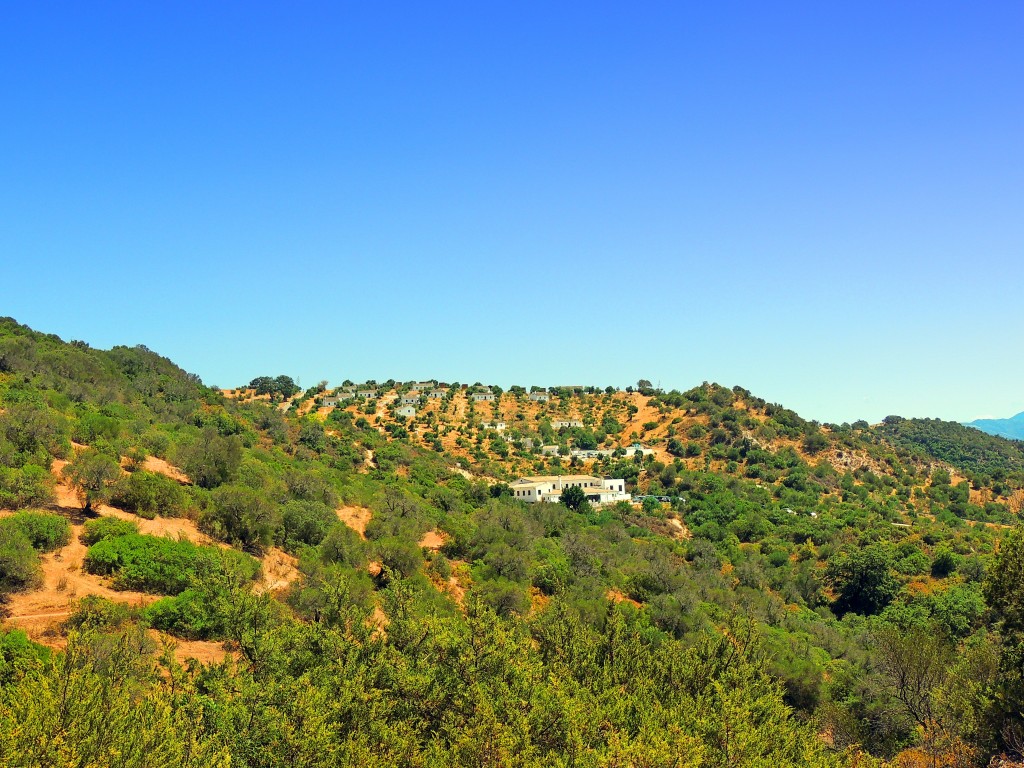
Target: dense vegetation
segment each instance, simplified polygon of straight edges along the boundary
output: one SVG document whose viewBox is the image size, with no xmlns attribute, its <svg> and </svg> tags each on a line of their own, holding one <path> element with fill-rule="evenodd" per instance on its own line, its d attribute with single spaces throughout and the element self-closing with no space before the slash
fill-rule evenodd
<svg viewBox="0 0 1024 768">
<path fill-rule="evenodd" d="M 64 547 L 71 537 L 65 510 L 51 508 L 57 475 L 76 488 L 87 519 L 77 530 L 88 549 L 85 566 L 113 587 L 161 596 L 143 608 L 86 596 L 66 623 L 67 650 L 50 653 L 13 628 L 0 635 L 0 760 L 10 765 L 457 766 L 871 766 L 875 759 L 926 757 L 935 765 L 982 765 L 990 754 L 1023 741 L 1024 549 L 1013 501 L 1021 486 L 1021 465 L 1004 443 L 981 443 L 936 421 L 821 426 L 744 392 L 707 384 L 685 393 L 591 391 L 551 390 L 552 400 L 499 436 L 486 433 L 479 413 L 449 425 L 439 415 L 395 420 L 376 402 L 352 403 L 318 416 L 304 408 L 319 392 L 300 393 L 282 377 L 259 377 L 266 395 L 229 400 L 144 347 L 100 351 L 41 334 L 0 320 L 0 506 L 19 512 L 0 520 L 0 591 L 13 592 L 38 585 L 40 553 Z M 643 439 L 665 450 L 646 457 L 615 451 L 589 467 L 621 478 L 653 500 L 596 509 L 569 494 L 562 504 L 528 506 L 512 499 L 504 482 L 484 481 L 462 467 L 506 480 L 522 467 L 562 473 L 581 466 L 568 451 Z M 139 517 L 190 517 L 225 549 L 144 535 L 133 521 L 98 513 L 108 503 Z M 187 640 L 220 640 L 233 652 L 224 663 L 181 666 L 155 644 L 150 628 Z M 296 556 L 300 579 L 277 594 L 257 588 L 260 557 L 277 548 Z M 339 506 L 370 509 L 365 538 L 338 519 Z M 144 468 L 151 456 L 185 470 L 188 484 Z M 527 398 L 522 387 L 499 394 L 488 420 Z M 552 429 L 552 417 L 571 408 L 584 426 Z M 563 456 L 539 453 L 546 442 L 566 448 Z M 637 428 L 637 402 L 654 415 Z M 444 545 L 419 546 L 434 531 Z"/>
</svg>

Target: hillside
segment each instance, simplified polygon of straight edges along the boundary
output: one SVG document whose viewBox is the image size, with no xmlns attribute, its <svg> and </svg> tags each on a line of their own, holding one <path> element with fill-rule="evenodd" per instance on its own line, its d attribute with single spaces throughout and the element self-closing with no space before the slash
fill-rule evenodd
<svg viewBox="0 0 1024 768">
<path fill-rule="evenodd" d="M 882 425 L 821 425 L 801 419 L 795 412 L 757 398 L 747 391 L 705 384 L 683 393 L 675 392 L 550 389 L 544 402 L 533 400 L 523 388 L 490 388 L 494 401 L 473 401 L 482 386 L 445 386 L 443 398 L 411 390 L 410 384 L 372 383 L 375 398 L 343 397 L 333 405 L 337 392 L 309 393 L 294 405 L 301 414 L 318 404 L 317 414 L 328 425 L 362 423 L 393 439 L 427 448 L 479 475 L 506 480 L 533 474 L 583 472 L 626 478 L 633 493 L 683 497 L 689 476 L 700 472 L 739 478 L 761 487 L 769 486 L 787 506 L 808 508 L 830 498 L 839 502 L 858 494 L 876 503 L 894 505 L 903 515 L 950 512 L 963 519 L 1010 523 L 1024 506 L 1024 451 L 1013 442 L 984 436 L 949 421 L 889 419 Z M 396 413 L 403 400 L 412 399 L 416 413 L 411 418 Z"/>
<path fill-rule="evenodd" d="M 9 764 L 121 765 L 580 766 L 908 766 L 946 758 L 978 765 L 1016 737 L 1020 630 L 1015 622 L 1022 537 L 1007 531 L 1019 518 L 1022 478 L 1014 451 L 935 423 L 817 425 L 745 391 L 706 384 L 686 392 L 551 389 L 546 395 L 472 387 L 363 383 L 352 398 L 316 387 L 302 393 L 285 375 L 222 394 L 144 347 L 95 350 L 0 319 L 0 589 L 7 615 L 0 636 L 0 761 Z M 644 501 L 609 505 L 526 504 L 509 497 L 506 482 L 522 474 L 582 471 L 624 477 Z M 925 669 L 913 701 L 901 686 L 908 671 Z M 417 413 L 399 416 L 402 395 Z"/>
<path fill-rule="evenodd" d="M 1013 417 L 1004 419 L 979 419 L 969 422 L 966 426 L 972 427 L 988 434 L 1014 440 L 1024 440 L 1024 411 Z"/>
</svg>

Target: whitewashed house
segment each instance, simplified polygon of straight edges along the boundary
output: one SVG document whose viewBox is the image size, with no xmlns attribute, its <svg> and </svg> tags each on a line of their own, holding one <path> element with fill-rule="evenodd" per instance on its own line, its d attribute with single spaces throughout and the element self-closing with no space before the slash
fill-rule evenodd
<svg viewBox="0 0 1024 768">
<path fill-rule="evenodd" d="M 571 420 L 558 420 L 552 422 L 552 427 L 556 429 L 567 428 L 583 428 L 583 421 L 570 419 Z"/>
<path fill-rule="evenodd" d="M 395 414 L 397 417 L 410 418 L 414 418 L 416 415 L 416 408 L 410 405 L 402 405 L 395 410 Z"/>
<path fill-rule="evenodd" d="M 514 497 L 528 503 L 557 502 L 564 489 L 575 486 L 582 489 L 588 501 L 595 504 L 603 504 L 630 500 L 631 495 L 625 491 L 625 480 L 617 478 L 608 479 L 587 475 L 566 475 L 562 476 L 534 476 L 521 478 L 510 485 Z"/>
<path fill-rule="evenodd" d="M 356 392 L 356 396 L 363 399 L 369 399 L 377 397 L 377 390 L 361 390 Z"/>
<path fill-rule="evenodd" d="M 536 391 L 530 393 L 528 397 L 530 401 L 541 402 L 548 402 L 550 398 L 548 393 L 545 391 Z"/>
<path fill-rule="evenodd" d="M 484 430 L 490 430 L 499 432 L 503 432 L 506 430 L 507 426 L 506 422 L 501 421 L 497 422 L 485 422 L 481 425 Z"/>
<path fill-rule="evenodd" d="M 482 391 L 480 392 L 476 392 L 471 395 L 472 399 L 477 402 L 495 401 L 496 397 L 494 393 L 489 391 Z"/>
<path fill-rule="evenodd" d="M 414 393 L 410 393 L 402 396 L 401 399 L 401 405 L 410 405 L 415 406 L 419 404 L 420 396 Z"/>
<path fill-rule="evenodd" d="M 435 389 L 428 393 L 428 397 L 431 399 L 436 399 L 440 400 L 445 398 L 447 393 L 446 390 L 440 389 Z"/>
</svg>

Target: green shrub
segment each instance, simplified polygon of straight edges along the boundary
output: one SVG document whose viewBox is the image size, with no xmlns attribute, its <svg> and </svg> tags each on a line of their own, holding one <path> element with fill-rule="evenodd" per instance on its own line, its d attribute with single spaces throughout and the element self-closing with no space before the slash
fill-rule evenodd
<svg viewBox="0 0 1024 768">
<path fill-rule="evenodd" d="M 119 507 L 150 520 L 157 515 L 169 517 L 182 515 L 186 507 L 186 494 L 179 484 L 172 479 L 160 474 L 143 471 L 136 471 L 120 479 L 114 487 L 111 503 Z"/>
<path fill-rule="evenodd" d="M 355 530 L 344 524 L 332 527 L 320 545 L 321 557 L 325 562 L 345 565 L 358 569 L 365 567 L 367 561 L 366 544 Z"/>
<path fill-rule="evenodd" d="M 198 546 L 187 541 L 132 534 L 110 538 L 105 538 L 90 546 L 85 559 L 85 568 L 91 573 L 114 576 L 114 588 L 164 594 L 176 595 L 220 569 L 225 558 L 234 560 L 243 574 L 252 579 L 259 571 L 259 563 L 252 558 L 239 553 Z"/>
<path fill-rule="evenodd" d="M 60 515 L 43 512 L 20 512 L 0 522 L 0 526 L 15 528 L 25 535 L 35 549 L 44 552 L 50 552 L 65 546 L 71 539 L 71 527 L 67 520 Z"/>
<path fill-rule="evenodd" d="M 280 544 L 286 550 L 292 552 L 301 544 L 313 546 L 320 544 L 332 527 L 341 524 L 333 510 L 324 504 L 313 501 L 288 501 L 282 509 L 282 525 L 279 535 Z"/>
<path fill-rule="evenodd" d="M 199 522 L 203 529 L 217 538 L 253 551 L 258 551 L 271 543 L 273 534 L 279 522 L 279 513 L 277 507 L 265 498 L 263 494 L 241 485 L 227 485 L 218 488 L 212 493 L 212 507 L 205 511 Z"/>
<path fill-rule="evenodd" d="M 931 565 L 931 569 L 932 575 L 938 578 L 946 578 L 956 570 L 958 562 L 958 557 L 947 547 L 940 547 L 937 551 Z"/>
<path fill-rule="evenodd" d="M 102 517 L 97 519 L 87 521 L 84 525 L 84 529 L 80 537 L 81 541 L 88 546 L 95 544 L 101 540 L 139 533 L 138 526 L 135 522 L 114 517 Z"/>
<path fill-rule="evenodd" d="M 65 628 L 82 630 L 93 629 L 108 631 L 119 628 L 135 619 L 137 614 L 129 606 L 95 595 L 88 595 L 79 601 L 75 610 L 65 622 Z"/>
<path fill-rule="evenodd" d="M 31 641 L 23 630 L 12 630 L 7 632 L 0 631 L 0 686 L 6 685 L 22 672 L 35 666 L 41 661 L 48 659 L 50 655 L 49 649 Z"/>
<path fill-rule="evenodd" d="M 217 615 L 207 596 L 203 592 L 193 589 L 186 589 L 177 596 L 162 598 L 144 609 L 143 616 L 152 627 L 181 638 L 198 640 L 214 638 L 223 632 L 223 622 Z"/>
<path fill-rule="evenodd" d="M 0 526 L 0 593 L 25 589 L 41 582 L 41 570 L 38 555 L 30 540 L 23 532 L 12 526 Z"/>
<path fill-rule="evenodd" d="M 17 509 L 29 506 L 47 504 L 53 500 L 55 479 L 46 468 L 30 462 L 19 468 L 11 468 L 0 466 L 0 507 Z"/>
</svg>

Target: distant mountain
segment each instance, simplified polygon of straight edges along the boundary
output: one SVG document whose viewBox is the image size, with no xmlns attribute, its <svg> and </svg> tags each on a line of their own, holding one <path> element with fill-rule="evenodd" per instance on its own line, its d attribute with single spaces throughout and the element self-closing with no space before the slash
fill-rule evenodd
<svg viewBox="0 0 1024 768">
<path fill-rule="evenodd" d="M 1024 440 L 1024 411 L 1011 418 L 1005 419 L 978 419 L 967 423 L 967 425 L 989 434 L 1017 440 Z"/>
</svg>

